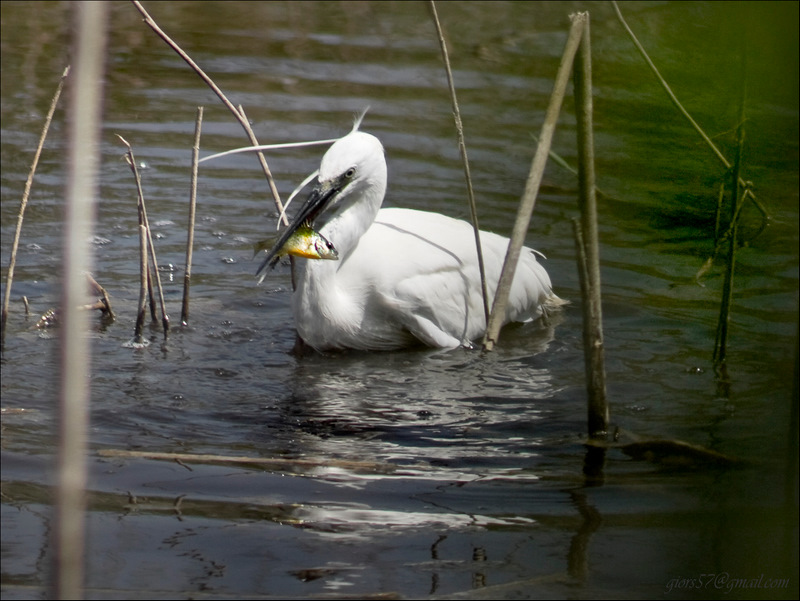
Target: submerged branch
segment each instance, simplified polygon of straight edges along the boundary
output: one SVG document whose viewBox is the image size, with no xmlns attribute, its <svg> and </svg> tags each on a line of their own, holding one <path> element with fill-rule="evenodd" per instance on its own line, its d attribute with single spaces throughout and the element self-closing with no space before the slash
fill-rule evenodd
<svg viewBox="0 0 800 601">
<path fill-rule="evenodd" d="M 163 460 L 190 463 L 219 464 L 244 464 L 258 466 L 268 469 L 285 469 L 300 468 L 306 469 L 313 468 L 318 469 L 333 468 L 384 473 L 391 473 L 397 471 L 398 467 L 392 464 L 384 463 L 361 461 L 339 460 L 328 457 L 315 460 L 308 459 L 266 458 L 257 457 L 202 454 L 136 451 L 132 451 L 116 449 L 102 449 L 97 452 L 101 457 L 116 458 Z M 409 469 L 418 469 L 417 465 Z"/>
</svg>

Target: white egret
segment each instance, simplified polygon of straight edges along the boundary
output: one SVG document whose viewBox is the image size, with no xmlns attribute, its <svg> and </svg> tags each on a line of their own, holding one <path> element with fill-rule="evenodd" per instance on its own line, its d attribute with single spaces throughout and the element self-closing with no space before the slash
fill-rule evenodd
<svg viewBox="0 0 800 601">
<path fill-rule="evenodd" d="M 339 261 L 303 260 L 299 264 L 293 301 L 294 316 L 300 339 L 318 351 L 339 349 L 388 350 L 420 344 L 442 348 L 466 346 L 484 334 L 486 326 L 474 233 L 471 224 L 436 213 L 397 208 L 381 209 L 387 183 L 387 168 L 382 143 L 374 136 L 355 129 L 330 147 L 321 160 L 317 184 L 291 225 L 287 227 L 257 272 L 265 268 L 297 228 L 310 222 L 338 250 Z M 537 319 L 547 308 L 564 303 L 552 291 L 550 278 L 532 250 L 524 247 L 513 282 L 505 322 Z M 480 232 L 490 302 L 494 295 L 509 240 L 493 233 Z"/>
</svg>

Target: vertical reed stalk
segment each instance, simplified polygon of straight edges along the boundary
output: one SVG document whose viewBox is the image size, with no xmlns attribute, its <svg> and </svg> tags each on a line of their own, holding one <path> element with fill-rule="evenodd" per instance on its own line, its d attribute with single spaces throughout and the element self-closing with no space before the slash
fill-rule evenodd
<svg viewBox="0 0 800 601">
<path fill-rule="evenodd" d="M 63 255 L 60 341 L 59 440 L 57 475 L 57 496 L 55 501 L 53 595 L 57 599 L 82 599 L 84 572 L 85 489 L 87 478 L 87 469 L 85 457 L 90 392 L 89 379 L 91 349 L 87 335 L 89 313 L 78 308 L 85 303 L 87 295 L 85 273 L 91 270 L 92 255 L 88 241 L 92 234 L 95 214 L 96 179 L 100 142 L 100 118 L 106 35 L 107 4 L 103 2 L 75 3 L 73 36 L 74 76 L 71 80 L 68 126 L 68 173 L 65 194 L 65 219 Z"/>
<path fill-rule="evenodd" d="M 140 223 L 138 227 L 139 231 L 139 247 L 140 269 L 140 291 L 133 343 L 136 345 L 145 345 L 143 333 L 147 304 L 147 299 L 149 288 L 148 278 L 149 273 L 146 244 L 147 244 L 147 234 L 145 226 Z"/>
<path fill-rule="evenodd" d="M 165 339 L 168 337 L 169 325 L 169 318 L 166 312 L 165 302 L 163 292 L 151 230 L 149 225 L 140 177 L 133 152 L 129 143 L 121 136 L 116 136 L 126 145 L 127 149 L 126 159 L 134 175 L 137 191 L 139 218 L 140 225 L 144 225 L 147 236 L 147 250 L 150 254 L 152 269 L 148 274 L 148 278 L 150 278 L 150 273 L 154 274 L 157 290 L 159 297 L 164 335 Z M 153 288 L 151 278 L 148 282 L 151 299 L 151 311 L 154 321 L 156 321 L 155 312 L 155 302 L 153 298 Z"/>
<path fill-rule="evenodd" d="M 559 67 L 550 101 L 540 135 L 540 142 L 535 153 L 523 195 L 521 200 L 494 300 L 487 330 L 483 340 L 483 350 L 492 351 L 497 342 L 499 333 L 505 319 L 506 307 L 514 275 L 541 183 L 560 110 L 566 91 L 574 58 L 583 34 L 584 12 L 572 17 L 572 23 L 564 52 Z"/>
<path fill-rule="evenodd" d="M 6 281 L 6 286 L 0 320 L 0 349 L 4 347 L 5 331 L 8 315 L 8 311 L 18 248 L 24 216 L 35 172 L 36 171 L 46 137 L 66 79 L 71 68 L 67 66 L 62 75 L 48 111 L 37 148 L 34 155 L 28 177 L 26 181 L 20 205 L 10 258 Z"/>
<path fill-rule="evenodd" d="M 436 9 L 434 0 L 430 0 L 430 7 L 442 54 L 449 88 L 453 115 L 457 134 L 459 149 L 462 160 L 467 188 L 469 205 L 475 238 L 481 285 L 485 319 L 488 326 L 490 313 L 489 300 L 480 235 L 480 231 L 474 194 L 471 178 L 470 170 L 459 107 L 451 69 L 447 47 Z"/>
<path fill-rule="evenodd" d="M 740 176 L 741 158 L 744 139 L 744 124 L 742 120 L 737 130 L 738 147 L 733 172 L 731 202 L 731 222 L 728 232 L 728 251 L 726 269 L 716 335 L 713 359 L 716 369 L 726 362 L 727 354 L 727 340 L 733 292 L 733 285 L 738 237 L 738 209 L 740 198 L 740 187 L 737 183 Z"/>
<path fill-rule="evenodd" d="M 588 429 L 590 437 L 603 437 L 608 430 L 609 412 L 606 394 L 599 257 L 599 247 L 595 185 L 593 133 L 593 113 L 590 26 L 588 12 L 582 22 L 584 32 L 574 66 L 574 92 L 576 109 L 578 160 L 579 195 L 581 211 L 581 231 L 585 256 L 585 266 L 586 286 L 582 282 L 584 327 L 583 331 L 588 400 Z"/>
<path fill-rule="evenodd" d="M 733 292 L 733 282 L 738 241 L 738 221 L 742 203 L 740 199 L 746 198 L 747 188 L 743 183 L 740 188 L 741 176 L 741 167 L 744 142 L 745 109 L 747 81 L 746 65 L 747 59 L 746 32 L 739 36 L 742 44 L 740 60 L 741 85 L 739 115 L 739 124 L 737 130 L 737 148 L 735 160 L 732 172 L 732 183 L 730 214 L 730 222 L 728 230 L 728 250 L 727 263 L 713 357 L 714 365 L 718 373 L 723 373 L 727 354 L 727 340 Z"/>
<path fill-rule="evenodd" d="M 196 208 L 197 184 L 200 140 L 203 116 L 204 111 L 203 107 L 198 107 L 195 125 L 195 135 L 193 144 L 189 212 L 187 239 L 183 293 L 181 317 L 181 324 L 185 326 L 188 325 L 189 313 L 189 304 L 191 273 Z"/>
</svg>

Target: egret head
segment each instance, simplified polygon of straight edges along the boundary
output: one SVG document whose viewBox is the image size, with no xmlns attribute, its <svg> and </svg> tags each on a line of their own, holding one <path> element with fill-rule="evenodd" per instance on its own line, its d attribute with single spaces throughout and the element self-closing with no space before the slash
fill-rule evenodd
<svg viewBox="0 0 800 601">
<path fill-rule="evenodd" d="M 331 209 L 339 212 L 358 202 L 373 203 L 375 213 L 380 206 L 385 192 L 387 177 L 387 169 L 382 145 L 376 137 L 366 133 L 355 130 L 333 143 L 321 160 L 317 183 L 292 223 L 283 232 L 258 271 L 271 261 L 275 254 L 298 229 L 305 224 L 313 225 L 315 220 L 325 211 Z"/>
<path fill-rule="evenodd" d="M 353 131 L 333 144 L 323 157 L 320 166 L 317 186 L 310 196 L 309 201 L 318 193 L 324 200 L 324 206 L 320 208 L 320 213 L 326 209 L 343 207 L 352 199 L 360 199 L 369 188 L 377 191 L 382 199 L 386 184 L 387 172 L 383 146 L 375 136 L 359 131 Z"/>
</svg>

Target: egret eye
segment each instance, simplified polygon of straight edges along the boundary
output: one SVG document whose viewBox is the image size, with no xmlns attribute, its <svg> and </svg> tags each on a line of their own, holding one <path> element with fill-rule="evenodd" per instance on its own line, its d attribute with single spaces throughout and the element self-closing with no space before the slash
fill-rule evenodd
<svg viewBox="0 0 800 601">
<path fill-rule="evenodd" d="M 351 179 L 355 176 L 356 172 L 356 168 L 355 167 L 351 167 L 344 174 L 346 179 Z"/>
</svg>

